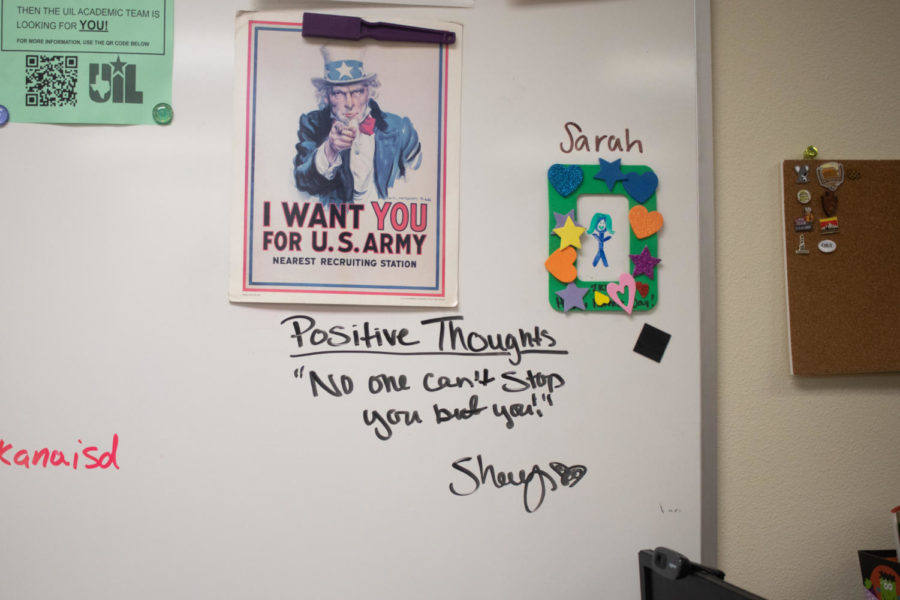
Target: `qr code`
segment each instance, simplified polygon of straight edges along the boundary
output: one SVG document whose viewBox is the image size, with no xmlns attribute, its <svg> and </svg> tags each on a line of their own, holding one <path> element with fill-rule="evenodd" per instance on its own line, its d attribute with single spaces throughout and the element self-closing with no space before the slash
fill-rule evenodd
<svg viewBox="0 0 900 600">
<path fill-rule="evenodd" d="M 25 96 L 26 106 L 51 107 L 76 106 L 77 102 L 76 90 L 78 67 L 78 56 L 48 55 L 26 55 L 25 76 Z"/>
</svg>

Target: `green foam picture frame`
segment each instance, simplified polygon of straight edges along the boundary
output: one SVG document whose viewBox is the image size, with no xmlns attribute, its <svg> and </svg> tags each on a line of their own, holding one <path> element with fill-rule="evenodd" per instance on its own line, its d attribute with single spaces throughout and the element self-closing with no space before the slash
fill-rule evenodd
<svg viewBox="0 0 900 600">
<path fill-rule="evenodd" d="M 553 182 L 548 175 L 548 255 L 559 249 L 560 237 L 552 231 L 557 227 L 554 213 L 565 214 L 572 210 L 577 211 L 578 197 L 585 194 L 596 195 L 621 196 L 628 204 L 629 211 L 636 206 L 643 206 L 649 211 L 657 211 L 657 190 L 641 204 L 626 191 L 623 181 L 616 181 L 611 190 L 604 180 L 594 178 L 600 171 L 599 165 L 560 165 L 564 168 L 579 167 L 583 176 L 582 180 L 572 192 L 564 196 L 554 187 Z M 584 297 L 585 311 L 618 312 L 626 312 L 613 301 L 599 306 L 595 303 L 594 292 L 598 291 L 608 296 L 606 289 L 608 284 L 618 282 L 618 280 L 598 281 L 586 281 L 576 278 L 574 282 L 578 287 L 589 288 Z M 652 279 L 643 273 L 635 277 L 636 282 L 646 283 L 649 289 L 645 297 L 636 292 L 632 311 L 648 311 L 655 307 L 659 299 L 658 268 L 654 268 L 655 275 Z M 629 238 L 628 242 L 629 254 L 639 254 L 646 245 L 651 255 L 658 258 L 658 232 L 642 239 L 638 238 L 629 224 L 628 230 Z M 548 297 L 550 304 L 555 310 L 563 312 L 564 301 L 556 294 L 568 286 L 548 273 L 549 287 Z M 654 172 L 648 165 L 621 165 L 621 173 L 626 176 L 631 173 L 641 174 Z M 634 271 L 633 263 L 629 260 L 631 267 L 630 274 Z"/>
</svg>

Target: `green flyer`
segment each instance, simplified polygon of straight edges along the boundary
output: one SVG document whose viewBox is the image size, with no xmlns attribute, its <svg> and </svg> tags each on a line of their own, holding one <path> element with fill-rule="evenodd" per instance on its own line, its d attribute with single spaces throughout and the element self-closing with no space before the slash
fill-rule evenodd
<svg viewBox="0 0 900 600">
<path fill-rule="evenodd" d="M 8 110 L 9 121 L 15 122 L 111 124 L 142 124 L 165 123 L 171 116 L 172 72 L 173 0 L 0 0 L 0 104 Z M 158 108 L 154 120 L 154 106 L 165 104 L 161 112 Z"/>
</svg>

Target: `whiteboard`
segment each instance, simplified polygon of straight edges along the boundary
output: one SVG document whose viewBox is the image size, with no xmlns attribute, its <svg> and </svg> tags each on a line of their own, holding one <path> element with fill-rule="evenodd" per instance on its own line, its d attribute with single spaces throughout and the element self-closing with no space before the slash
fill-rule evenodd
<svg viewBox="0 0 900 600">
<path fill-rule="evenodd" d="M 0 312 L 0 453 L 12 463 L 19 450 L 80 454 L 81 468 L 1 465 L 0 596 L 19 600 L 54 598 L 639 598 L 636 559 L 638 549 L 666 544 L 694 558 L 709 552 L 709 450 L 710 381 L 712 281 L 710 230 L 708 71 L 708 3 L 684 0 L 613 2 L 478 2 L 473 9 L 374 7 L 356 14 L 388 21 L 392 15 L 453 21 L 463 25 L 459 307 L 448 310 L 232 304 L 226 300 L 232 172 L 234 12 L 272 6 L 205 1 L 176 4 L 174 122 L 168 127 L 95 127 L 10 124 L 0 129 L 5 218 L 0 221 L 0 246 L 6 278 Z M 658 204 L 666 222 L 659 236 L 659 304 L 646 314 L 557 312 L 547 299 L 547 170 L 551 164 L 597 164 L 598 158 L 650 166 L 659 177 Z M 366 328 L 418 342 L 419 355 L 304 353 L 328 349 L 306 333 L 301 349 L 292 324 L 314 322 L 317 329 L 350 332 Z M 566 123 L 576 123 L 590 139 L 608 134 L 642 140 L 642 152 L 566 151 Z M 645 322 L 672 335 L 659 364 L 631 351 Z M 391 410 L 417 412 L 422 423 L 393 425 L 388 440 L 384 424 L 366 424 Z M 436 423 L 434 409 L 487 408 L 468 418 Z M 510 350 L 521 329 L 544 342 L 533 354 Z M 549 463 L 585 467 L 584 476 L 567 486 Z M 470 345 L 465 353 L 439 337 L 458 327 Z M 479 336 L 501 340 L 502 351 L 477 350 Z M 104 468 L 86 469 L 88 446 Z M 442 375 L 462 386 L 434 391 Z M 514 480 L 532 472 L 528 494 Z M 506 419 L 516 403 L 522 415 Z"/>
</svg>

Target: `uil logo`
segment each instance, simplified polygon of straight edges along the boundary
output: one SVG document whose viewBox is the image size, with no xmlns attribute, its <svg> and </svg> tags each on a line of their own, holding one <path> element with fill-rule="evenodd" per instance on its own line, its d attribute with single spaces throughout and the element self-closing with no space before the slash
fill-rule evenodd
<svg viewBox="0 0 900 600">
<path fill-rule="evenodd" d="M 108 102 L 111 98 L 113 103 L 135 103 L 139 104 L 143 102 L 143 92 L 136 90 L 136 65 L 125 63 L 118 55 L 116 61 L 102 64 L 91 63 L 89 71 L 89 93 L 91 100 L 100 103 Z"/>
</svg>

